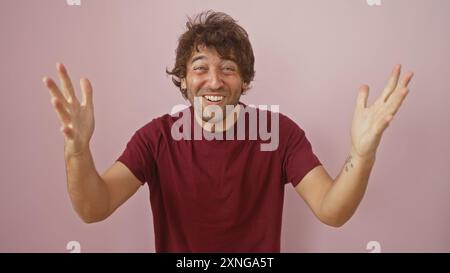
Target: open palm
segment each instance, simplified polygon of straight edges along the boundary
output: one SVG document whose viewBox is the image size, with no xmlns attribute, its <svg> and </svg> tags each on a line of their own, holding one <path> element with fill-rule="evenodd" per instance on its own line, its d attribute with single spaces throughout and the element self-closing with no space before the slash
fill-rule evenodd
<svg viewBox="0 0 450 273">
<path fill-rule="evenodd" d="M 92 98 L 92 88 L 89 80 L 84 78 L 80 79 L 80 83 L 83 96 L 82 102 L 80 103 L 76 96 L 71 80 L 65 67 L 61 64 L 57 64 L 57 69 L 61 85 L 61 91 L 52 79 L 48 77 L 43 78 L 44 83 L 50 92 L 52 103 L 59 119 L 61 124 L 61 131 L 64 135 L 65 139 L 65 154 L 75 155 L 84 152 L 88 148 L 90 139 L 93 133 L 95 125 L 94 118 L 94 112 Z"/>
<path fill-rule="evenodd" d="M 360 88 L 354 113 L 352 123 L 351 133 L 352 143 L 352 148 L 357 155 L 361 157 L 374 157 L 383 133 L 390 123 L 395 115 L 409 92 L 408 85 L 413 76 L 413 72 L 406 73 L 404 77 L 399 81 L 401 70 L 401 65 L 396 65 L 388 82 L 381 95 L 371 106 L 367 106 L 367 100 L 369 93 L 369 88 L 366 84 Z"/>
</svg>

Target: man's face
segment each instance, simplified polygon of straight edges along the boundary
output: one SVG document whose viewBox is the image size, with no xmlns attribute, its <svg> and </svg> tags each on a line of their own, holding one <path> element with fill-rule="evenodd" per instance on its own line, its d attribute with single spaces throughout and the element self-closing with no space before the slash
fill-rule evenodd
<svg viewBox="0 0 450 273">
<path fill-rule="evenodd" d="M 182 79 L 182 87 L 187 88 L 187 97 L 191 104 L 194 105 L 194 97 L 198 97 L 201 102 L 202 110 L 211 105 L 216 105 L 220 107 L 224 110 L 227 104 L 234 106 L 238 104 L 241 93 L 245 86 L 241 77 L 238 65 L 232 60 L 222 58 L 214 48 L 203 47 L 199 47 L 199 52 L 195 51 L 187 63 L 187 75 L 185 79 Z"/>
</svg>

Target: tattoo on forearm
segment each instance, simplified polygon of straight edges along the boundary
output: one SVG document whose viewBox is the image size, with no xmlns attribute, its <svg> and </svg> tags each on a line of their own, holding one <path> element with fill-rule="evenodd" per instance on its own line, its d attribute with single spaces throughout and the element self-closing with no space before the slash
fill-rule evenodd
<svg viewBox="0 0 450 273">
<path fill-rule="evenodd" d="M 352 160 L 352 156 L 351 155 L 349 156 L 348 157 L 345 162 L 345 171 L 347 172 L 349 171 L 349 167 L 352 168 L 353 168 L 353 164 L 351 160 Z"/>
</svg>

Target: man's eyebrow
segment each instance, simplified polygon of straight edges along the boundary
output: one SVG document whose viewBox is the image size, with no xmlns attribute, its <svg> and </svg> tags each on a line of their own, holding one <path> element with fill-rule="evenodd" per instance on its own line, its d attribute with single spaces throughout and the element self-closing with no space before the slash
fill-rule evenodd
<svg viewBox="0 0 450 273">
<path fill-rule="evenodd" d="M 237 65 L 237 61 L 235 59 L 231 58 L 226 58 L 221 62 L 231 62 L 236 65 Z"/>
<path fill-rule="evenodd" d="M 207 56 L 205 55 L 200 55 L 193 57 L 191 61 L 191 64 L 198 60 L 207 59 Z M 231 57 L 227 57 L 229 58 L 223 58 L 222 62 L 232 62 L 236 63 L 236 62 L 235 58 Z"/>
<path fill-rule="evenodd" d="M 208 58 L 204 55 L 200 55 L 193 57 L 193 59 L 191 60 L 191 64 L 198 60 L 203 59 L 204 59 Z"/>
<path fill-rule="evenodd" d="M 235 59 L 233 56 L 227 56 L 229 57 L 225 57 L 224 56 L 223 61 L 231 61 L 237 63 L 236 57 Z"/>
</svg>

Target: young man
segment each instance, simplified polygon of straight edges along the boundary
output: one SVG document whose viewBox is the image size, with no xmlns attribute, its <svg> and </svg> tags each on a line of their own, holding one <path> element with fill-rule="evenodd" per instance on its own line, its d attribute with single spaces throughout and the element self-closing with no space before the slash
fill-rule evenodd
<svg viewBox="0 0 450 273">
<path fill-rule="evenodd" d="M 145 183 L 149 186 L 154 222 L 156 252 L 279 252 L 284 188 L 285 183 L 291 183 L 319 220 L 328 225 L 340 227 L 352 216 L 363 197 L 381 137 L 408 93 L 407 87 L 412 77 L 411 71 L 400 80 L 400 64 L 395 67 L 384 91 L 372 106 L 367 106 L 368 85 L 360 88 L 351 128 L 351 149 L 342 172 L 333 180 L 315 155 L 304 131 L 294 122 L 282 114 L 264 124 L 259 123 L 255 128 L 270 127 L 277 139 L 274 149 L 260 149 L 265 142 L 260 133 L 256 138 L 250 138 L 251 130 L 250 108 L 239 102 L 241 94 L 247 90 L 254 76 L 254 58 L 247 32 L 225 13 L 207 12 L 199 15 L 187 23 L 187 30 L 179 39 L 175 67 L 167 73 L 173 76 L 173 82 L 192 106 L 180 114 L 158 117 L 136 131 L 122 154 L 112 166 L 101 176 L 95 168 L 89 146 L 89 142 L 94 130 L 92 87 L 87 79 L 80 79 L 83 101 L 78 101 L 66 69 L 62 64 L 57 64 L 62 92 L 49 77 L 43 79 L 51 94 L 53 105 L 62 124 L 61 130 L 65 138 L 65 158 L 67 170 L 68 190 L 75 210 L 86 223 L 101 221 L 110 215 Z M 231 131 L 231 138 L 190 138 L 198 128 L 221 137 Z M 239 134 L 238 122 L 244 119 L 245 139 L 235 137 Z M 258 117 L 276 113 L 255 110 Z M 181 133 L 184 137 L 175 136 L 174 132 Z M 237 111 L 227 112 L 227 107 Z M 211 113 L 204 115 L 209 108 Z"/>
</svg>

